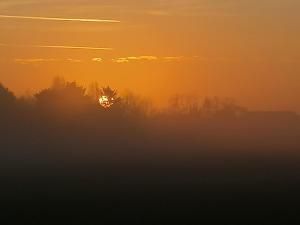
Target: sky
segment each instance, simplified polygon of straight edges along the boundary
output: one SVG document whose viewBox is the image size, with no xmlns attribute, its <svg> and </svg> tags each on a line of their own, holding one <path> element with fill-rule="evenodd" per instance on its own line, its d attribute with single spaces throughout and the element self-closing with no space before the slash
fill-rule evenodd
<svg viewBox="0 0 300 225">
<path fill-rule="evenodd" d="M 53 77 L 62 76 L 67 80 L 75 80 L 86 86 L 95 81 L 104 86 L 109 85 L 121 91 L 128 89 L 145 96 L 149 96 L 160 105 L 166 103 L 169 97 L 175 94 L 183 94 L 200 97 L 215 96 L 233 98 L 241 105 L 258 110 L 291 110 L 300 112 L 300 0 L 145 0 L 0 0 L 0 81 L 19 95 L 37 91 L 50 85 Z"/>
</svg>

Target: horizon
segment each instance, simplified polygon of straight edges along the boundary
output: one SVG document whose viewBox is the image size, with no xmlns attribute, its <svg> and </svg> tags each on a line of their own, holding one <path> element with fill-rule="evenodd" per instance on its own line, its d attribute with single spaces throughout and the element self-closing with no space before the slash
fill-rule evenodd
<svg viewBox="0 0 300 225">
<path fill-rule="evenodd" d="M 143 101 L 151 105 L 152 110 L 158 110 L 162 112 L 170 109 L 172 99 L 177 97 L 181 99 L 185 104 L 196 104 L 201 108 L 206 99 L 217 99 L 220 101 L 224 101 L 229 100 L 237 106 L 244 108 L 248 112 L 286 112 L 295 113 L 300 116 L 300 111 L 283 109 L 281 110 L 273 110 L 254 108 L 250 108 L 240 102 L 237 102 L 236 99 L 225 97 L 224 98 L 217 96 L 200 96 L 196 94 L 178 93 L 168 96 L 167 101 L 158 103 L 154 101 L 151 97 L 143 95 L 128 89 L 124 89 L 120 91 L 117 89 L 111 89 L 116 91 L 116 92 L 120 97 L 128 95 L 128 94 L 133 95 L 134 98 L 138 98 Z M 32 91 L 17 95 L 13 90 L 6 86 L 0 81 L 0 85 L 1 85 L 13 94 L 16 98 L 21 99 L 24 97 L 29 98 L 35 99 L 38 94 L 50 88 L 53 88 L 55 83 L 55 79 L 59 79 L 62 81 L 70 84 L 74 83 L 85 90 L 84 94 L 85 96 L 93 98 L 94 96 L 89 95 L 89 91 L 92 91 L 93 85 L 97 85 L 97 87 L 106 88 L 104 87 L 114 88 L 108 85 L 101 85 L 97 82 L 93 82 L 87 85 L 83 85 L 74 80 L 70 81 L 66 80 L 62 77 L 56 77 L 52 79 L 52 84 L 47 87 L 38 90 Z M 99 93 L 98 95 L 99 101 L 103 96 Z"/>
<path fill-rule="evenodd" d="M 88 0 L 77 0 L 74 5 L 68 0 L 51 1 L 47 0 L 2 0 L 0 4 L 0 27 L 2 31 L 0 35 L 0 81 L 18 95 L 39 90 L 48 87 L 54 76 L 62 76 L 69 80 L 75 80 L 86 86 L 95 81 L 101 84 L 110 85 L 121 91 L 128 89 L 150 98 L 160 106 L 166 104 L 169 97 L 175 94 L 184 94 L 194 96 L 218 96 L 222 98 L 233 98 L 240 104 L 253 109 L 279 111 L 283 110 L 300 112 L 300 90 L 299 86 L 300 62 L 297 27 L 300 16 L 296 10 L 300 5 L 298 0 L 280 1 L 269 0 L 222 1 L 190 0 L 140 1 L 132 0 L 128 2 L 104 0 L 100 1 Z"/>
</svg>

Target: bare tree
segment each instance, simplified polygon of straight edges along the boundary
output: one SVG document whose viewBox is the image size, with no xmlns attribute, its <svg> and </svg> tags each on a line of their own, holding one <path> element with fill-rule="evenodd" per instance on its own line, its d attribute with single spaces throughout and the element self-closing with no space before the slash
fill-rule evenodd
<svg viewBox="0 0 300 225">
<path fill-rule="evenodd" d="M 111 107 L 115 104 L 120 102 L 122 98 L 118 97 L 118 93 L 117 91 L 113 89 L 108 86 L 107 87 L 103 87 L 100 91 L 99 101 L 100 105 L 107 109 Z"/>
</svg>

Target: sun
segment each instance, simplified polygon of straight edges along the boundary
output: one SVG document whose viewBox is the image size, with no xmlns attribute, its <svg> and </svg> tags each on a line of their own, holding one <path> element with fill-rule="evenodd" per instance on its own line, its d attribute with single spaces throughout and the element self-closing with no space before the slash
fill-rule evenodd
<svg viewBox="0 0 300 225">
<path fill-rule="evenodd" d="M 119 103 L 121 100 L 121 99 L 118 95 L 116 90 L 112 89 L 108 86 L 109 87 L 103 87 L 103 88 L 99 90 L 99 104 L 106 109 L 108 109 L 110 108 L 115 104 Z"/>
<path fill-rule="evenodd" d="M 114 103 L 114 98 L 110 98 L 107 96 L 103 95 L 99 98 L 99 102 L 101 106 L 107 109 L 111 107 Z"/>
</svg>

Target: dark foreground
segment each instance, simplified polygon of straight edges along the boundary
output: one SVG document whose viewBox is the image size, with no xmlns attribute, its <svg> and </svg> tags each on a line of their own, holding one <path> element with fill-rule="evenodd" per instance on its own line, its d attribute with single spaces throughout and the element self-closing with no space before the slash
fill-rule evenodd
<svg viewBox="0 0 300 225">
<path fill-rule="evenodd" d="M 29 225 L 60 224 L 81 225 L 100 224 L 127 225 L 138 224 L 165 225 L 214 224 L 247 224 L 251 225 L 274 224 L 300 224 L 300 117 L 293 113 L 263 112 L 246 112 L 238 116 L 227 108 L 208 117 L 200 111 L 198 115 L 188 114 L 163 114 L 147 117 L 134 107 L 130 110 L 125 107 L 108 111 L 102 110 L 80 94 L 73 103 L 74 97 L 61 101 L 65 94 L 61 96 L 54 92 L 54 97 L 35 103 L 19 102 L 8 94 L 7 101 L 2 104 L 0 110 L 0 201 L 2 208 L 0 212 L 0 224 L 20 224 Z M 66 102 L 72 104 L 65 109 Z"/>
<path fill-rule="evenodd" d="M 145 127 L 137 132 L 133 129 L 129 132 L 119 132 L 117 137 L 109 138 L 107 142 L 98 141 L 98 133 L 91 132 L 89 136 L 81 132 L 82 126 L 65 131 L 54 128 L 44 130 L 34 134 L 26 132 L 16 136 L 14 132 L 2 139 L 1 176 L 1 224 L 80 224 L 84 225 L 95 224 L 182 224 L 283 224 L 299 224 L 300 218 L 299 196 L 300 183 L 299 128 L 297 123 L 270 129 L 257 126 L 225 124 L 216 123 L 182 131 L 183 127 L 161 129 L 162 122 L 158 129 L 152 124 L 145 131 Z M 114 131 L 106 131 L 106 135 L 110 137 Z M 229 132 L 223 132 L 224 125 Z M 33 136 L 29 140 L 27 135 Z"/>
<path fill-rule="evenodd" d="M 294 221 L 299 219 L 299 161 L 293 160 L 286 162 L 280 161 L 271 165 L 265 162 L 258 162 L 253 160 L 254 165 L 243 165 L 243 163 L 230 162 L 230 166 L 220 165 L 201 166 L 189 165 L 177 165 L 172 168 L 166 165 L 160 167 L 153 163 L 141 163 L 144 165 L 120 165 L 100 166 L 96 169 L 89 165 L 73 168 L 60 168 L 56 165 L 46 168 L 41 165 L 35 168 L 10 171 L 9 175 L 2 170 L 1 187 L 1 204 L 4 209 L 1 212 L 1 224 L 55 224 L 203 224 L 210 224 L 214 222 L 237 224 L 298 224 Z"/>
</svg>

